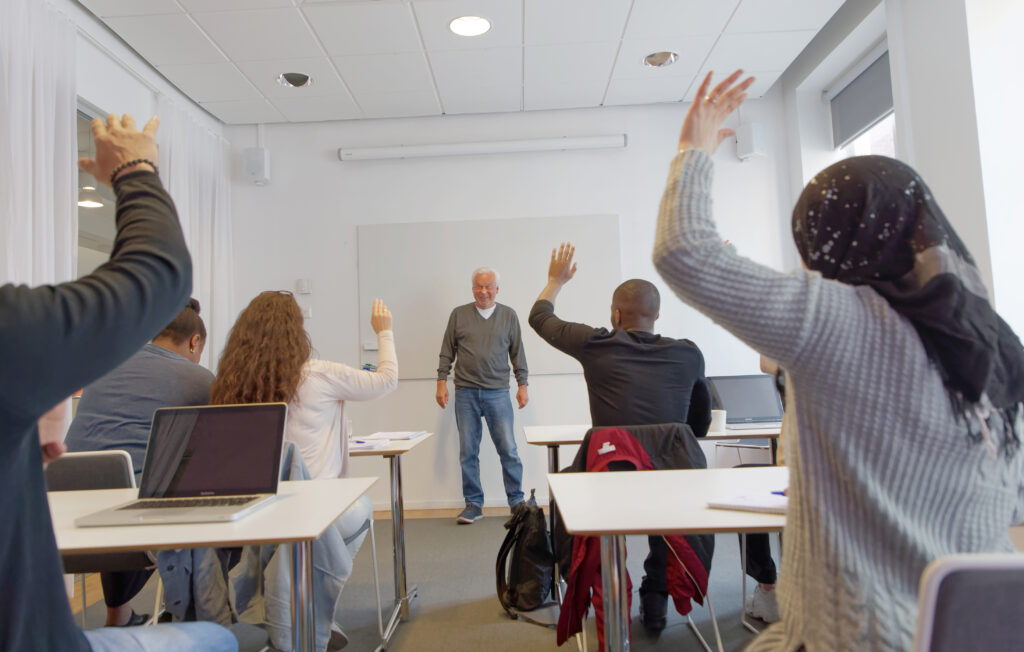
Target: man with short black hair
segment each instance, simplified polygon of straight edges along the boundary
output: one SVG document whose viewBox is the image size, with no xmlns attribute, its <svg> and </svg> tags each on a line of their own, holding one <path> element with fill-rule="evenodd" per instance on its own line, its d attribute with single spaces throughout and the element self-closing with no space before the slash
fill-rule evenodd
<svg viewBox="0 0 1024 652">
<path fill-rule="evenodd" d="M 561 289 L 575 275 L 574 246 L 563 242 L 551 255 L 547 283 L 531 310 L 529 323 L 539 335 L 553 346 L 578 360 L 582 365 L 587 385 L 593 426 L 623 426 L 686 423 L 698 437 L 705 435 L 710 424 L 710 392 L 705 378 L 703 354 L 692 341 L 669 338 L 653 333 L 660 309 L 660 295 L 653 283 L 640 279 L 627 280 L 616 288 L 612 296 L 611 313 L 612 330 L 562 320 L 555 315 L 554 304 Z M 645 562 L 646 574 L 641 585 L 642 620 L 646 629 L 656 633 L 665 627 L 667 599 L 666 570 L 667 549 L 661 537 L 649 537 L 651 553 Z"/>
<path fill-rule="evenodd" d="M 504 486 L 509 506 L 515 511 L 525 504 L 522 489 L 522 464 L 518 456 L 513 427 L 514 414 L 508 394 L 510 359 L 518 386 L 516 397 L 520 410 L 528 403 L 527 378 L 528 372 L 519 321 L 515 311 L 495 300 L 499 287 L 499 273 L 488 267 L 481 267 L 472 273 L 472 288 L 475 302 L 455 308 L 451 313 L 443 339 L 439 359 L 436 400 L 440 408 L 445 408 L 449 400 L 447 377 L 454 360 L 455 410 L 460 439 L 460 460 L 465 508 L 456 519 L 461 524 L 470 524 L 481 518 L 484 497 L 479 470 L 479 447 L 482 436 L 481 419 L 485 420 L 502 465 Z"/>
</svg>

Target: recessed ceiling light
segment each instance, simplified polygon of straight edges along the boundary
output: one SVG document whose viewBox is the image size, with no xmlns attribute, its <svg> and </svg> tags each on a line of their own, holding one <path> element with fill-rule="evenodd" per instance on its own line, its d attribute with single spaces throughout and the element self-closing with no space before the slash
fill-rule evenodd
<svg viewBox="0 0 1024 652">
<path fill-rule="evenodd" d="M 643 61 L 644 65 L 648 67 L 659 68 L 668 66 L 676 62 L 679 56 L 676 52 L 668 51 L 661 51 L 647 55 Z"/>
<path fill-rule="evenodd" d="M 309 86 L 313 84 L 313 78 L 307 74 L 295 72 L 286 72 L 278 76 L 277 81 L 283 86 L 291 88 L 300 88 Z"/>
<path fill-rule="evenodd" d="M 489 31 L 491 27 L 491 23 L 485 18 L 477 16 L 463 16 L 452 20 L 449 25 L 449 29 L 457 35 L 470 37 L 481 35 Z"/>
</svg>

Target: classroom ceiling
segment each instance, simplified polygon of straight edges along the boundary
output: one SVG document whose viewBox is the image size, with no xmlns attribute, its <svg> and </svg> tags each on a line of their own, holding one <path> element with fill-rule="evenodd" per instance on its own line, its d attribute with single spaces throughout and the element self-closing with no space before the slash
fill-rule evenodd
<svg viewBox="0 0 1024 652">
<path fill-rule="evenodd" d="M 723 73 L 741 67 L 757 77 L 750 96 L 761 97 L 840 6 L 844 0 L 79 0 L 180 90 L 227 124 L 292 122 L 504 112 L 691 101 L 702 76 L 709 70 Z M 491 20 L 491 30 L 478 37 L 458 37 L 447 28 L 452 19 L 470 14 Z M 644 56 L 659 51 L 675 51 L 679 60 L 664 68 L 645 67 Z M 285 87 L 276 80 L 286 71 L 310 75 L 314 83 L 302 88 Z"/>
</svg>

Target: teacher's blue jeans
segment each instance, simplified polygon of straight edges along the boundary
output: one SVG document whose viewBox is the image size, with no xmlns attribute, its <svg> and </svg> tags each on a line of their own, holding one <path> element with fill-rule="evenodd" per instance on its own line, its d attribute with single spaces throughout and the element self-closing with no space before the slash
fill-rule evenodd
<svg viewBox="0 0 1024 652">
<path fill-rule="evenodd" d="M 513 426 L 514 414 L 508 389 L 484 389 L 464 387 L 455 387 L 455 414 L 460 437 L 460 460 L 464 498 L 467 504 L 483 506 L 484 495 L 480 480 L 479 451 L 482 434 L 481 418 L 485 420 L 502 465 L 504 486 L 509 506 L 523 501 L 522 480 L 523 467 L 518 455 Z"/>
</svg>

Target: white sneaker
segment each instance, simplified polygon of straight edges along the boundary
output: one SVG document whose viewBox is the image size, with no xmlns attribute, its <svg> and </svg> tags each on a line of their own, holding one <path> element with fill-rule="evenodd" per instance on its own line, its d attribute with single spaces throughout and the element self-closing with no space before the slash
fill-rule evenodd
<svg viewBox="0 0 1024 652">
<path fill-rule="evenodd" d="M 746 598 L 744 613 L 749 617 L 759 619 L 767 623 L 773 623 L 780 620 L 779 608 L 776 596 L 776 590 L 766 591 L 762 590 L 759 584 L 756 584 L 753 593 Z"/>
</svg>

